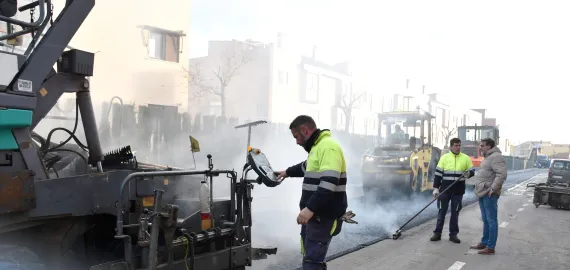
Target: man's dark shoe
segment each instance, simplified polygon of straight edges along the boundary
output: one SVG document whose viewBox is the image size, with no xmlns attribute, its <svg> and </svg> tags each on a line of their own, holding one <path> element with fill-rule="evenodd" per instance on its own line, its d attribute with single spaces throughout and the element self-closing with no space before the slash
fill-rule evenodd
<svg viewBox="0 0 570 270">
<path fill-rule="evenodd" d="M 460 239 L 456 236 L 450 236 L 449 240 L 453 242 L 458 244 L 461 243 Z"/>
<path fill-rule="evenodd" d="M 495 254 L 495 250 L 493 249 L 485 248 L 483 249 L 478 251 L 478 254 L 488 255 L 492 255 Z"/>
<path fill-rule="evenodd" d="M 480 244 L 471 245 L 470 248 L 473 249 L 481 250 L 487 247 L 486 246 L 485 244 L 479 243 Z"/>
<path fill-rule="evenodd" d="M 434 234 L 430 239 L 430 241 L 440 241 L 441 239 L 441 234 L 439 233 L 434 233 Z"/>
</svg>

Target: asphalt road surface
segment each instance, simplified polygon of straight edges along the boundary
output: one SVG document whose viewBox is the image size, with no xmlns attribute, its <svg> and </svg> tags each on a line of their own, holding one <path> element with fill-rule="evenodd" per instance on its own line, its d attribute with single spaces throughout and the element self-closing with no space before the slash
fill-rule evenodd
<svg viewBox="0 0 570 270">
<path fill-rule="evenodd" d="M 289 179 L 277 188 L 273 189 L 263 188 L 254 190 L 253 211 L 253 246 L 274 246 L 278 248 L 277 255 L 270 255 L 267 259 L 255 261 L 250 269 L 260 270 L 265 269 L 270 270 L 293 269 L 299 268 L 302 257 L 300 253 L 300 226 L 296 224 L 296 217 L 298 213 L 298 204 L 302 180 Z M 389 201 L 379 202 L 373 202 L 362 196 L 362 189 L 358 187 L 352 187 L 347 189 L 349 194 L 349 209 L 356 213 L 355 219 L 360 224 L 344 224 L 341 233 L 333 239 L 328 254 L 328 260 L 334 259 L 388 238 L 411 217 L 432 200 L 431 194 L 425 194 L 413 196 L 401 196 Z M 512 187 L 546 171 L 546 170 L 533 169 L 521 171 L 510 172 L 507 180 L 504 185 L 503 190 L 507 190 Z M 403 234 L 407 230 L 436 217 L 437 207 L 433 203 L 403 229 Z M 474 195 L 468 191 L 463 202 L 464 206 L 471 204 L 476 200 Z M 430 237 L 432 229 L 425 233 L 426 240 Z"/>
<path fill-rule="evenodd" d="M 567 225 L 570 221 L 570 217 L 567 210 L 558 209 L 545 205 L 536 208 L 533 203 L 534 189 L 525 187 L 529 181 L 524 181 L 518 185 L 503 191 L 498 203 L 498 239 L 494 256 L 479 255 L 475 249 L 471 249 L 469 245 L 477 243 L 481 240 L 483 227 L 479 206 L 475 204 L 467 206 L 462 210 L 459 222 L 460 232 L 459 236 L 462 241 L 459 245 L 448 241 L 447 237 L 443 237 L 442 241 L 434 242 L 427 240 L 426 231 L 431 231 L 436 222 L 432 219 L 407 231 L 397 240 L 386 240 L 328 262 L 329 269 L 340 269 L 369 270 L 380 269 L 403 270 L 441 269 L 456 270 L 499 270 L 522 269 L 568 269 L 569 262 L 570 242 L 565 240 L 570 233 L 570 229 Z M 545 172 L 533 178 L 530 182 L 539 183 L 546 183 L 547 173 Z"/>
</svg>

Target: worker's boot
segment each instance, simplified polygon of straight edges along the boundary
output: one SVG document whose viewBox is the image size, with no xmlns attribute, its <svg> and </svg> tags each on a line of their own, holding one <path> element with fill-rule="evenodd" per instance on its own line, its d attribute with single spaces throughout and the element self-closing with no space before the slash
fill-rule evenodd
<svg viewBox="0 0 570 270">
<path fill-rule="evenodd" d="M 480 244 L 475 244 L 470 246 L 471 249 L 475 249 L 480 250 L 484 249 L 486 246 L 485 244 L 479 243 Z"/>
<path fill-rule="evenodd" d="M 495 254 L 495 250 L 493 249 L 485 248 L 483 249 L 478 251 L 478 254 L 488 255 L 492 255 Z"/>
<path fill-rule="evenodd" d="M 449 240 L 453 242 L 458 244 L 462 242 L 460 240 L 455 234 L 454 236 L 450 236 Z"/>
<path fill-rule="evenodd" d="M 440 241 L 441 239 L 441 233 L 434 233 L 432 237 L 431 236 L 430 241 Z"/>
</svg>

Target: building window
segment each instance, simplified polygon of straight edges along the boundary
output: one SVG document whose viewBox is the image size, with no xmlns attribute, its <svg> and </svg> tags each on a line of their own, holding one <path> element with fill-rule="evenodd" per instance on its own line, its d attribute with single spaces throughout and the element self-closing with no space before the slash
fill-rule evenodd
<svg viewBox="0 0 570 270">
<path fill-rule="evenodd" d="M 143 34 L 145 41 L 149 57 L 155 59 L 166 61 L 179 63 L 179 61 L 181 50 L 181 44 L 183 33 L 171 31 L 154 27 L 144 26 L 143 29 Z"/>
</svg>

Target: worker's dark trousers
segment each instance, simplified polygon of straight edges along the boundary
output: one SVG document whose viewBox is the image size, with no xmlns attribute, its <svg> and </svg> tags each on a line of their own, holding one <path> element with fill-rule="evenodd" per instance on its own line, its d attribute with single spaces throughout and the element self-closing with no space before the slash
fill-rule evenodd
<svg viewBox="0 0 570 270">
<path fill-rule="evenodd" d="M 449 236 L 455 236 L 459 233 L 458 218 L 459 213 L 462 208 L 462 202 L 463 194 L 453 194 L 446 192 L 439 195 L 437 202 L 438 210 L 439 208 L 437 223 L 434 233 L 442 233 L 444 225 L 446 213 L 448 212 L 450 201 L 451 205 L 450 214 L 451 214 L 449 226 Z"/>
<path fill-rule="evenodd" d="M 301 252 L 303 255 L 303 270 L 317 270 L 328 269 L 325 260 L 329 245 L 333 237 L 341 231 L 342 221 L 326 218 L 312 217 L 306 225 L 302 225 L 301 230 Z"/>
</svg>

